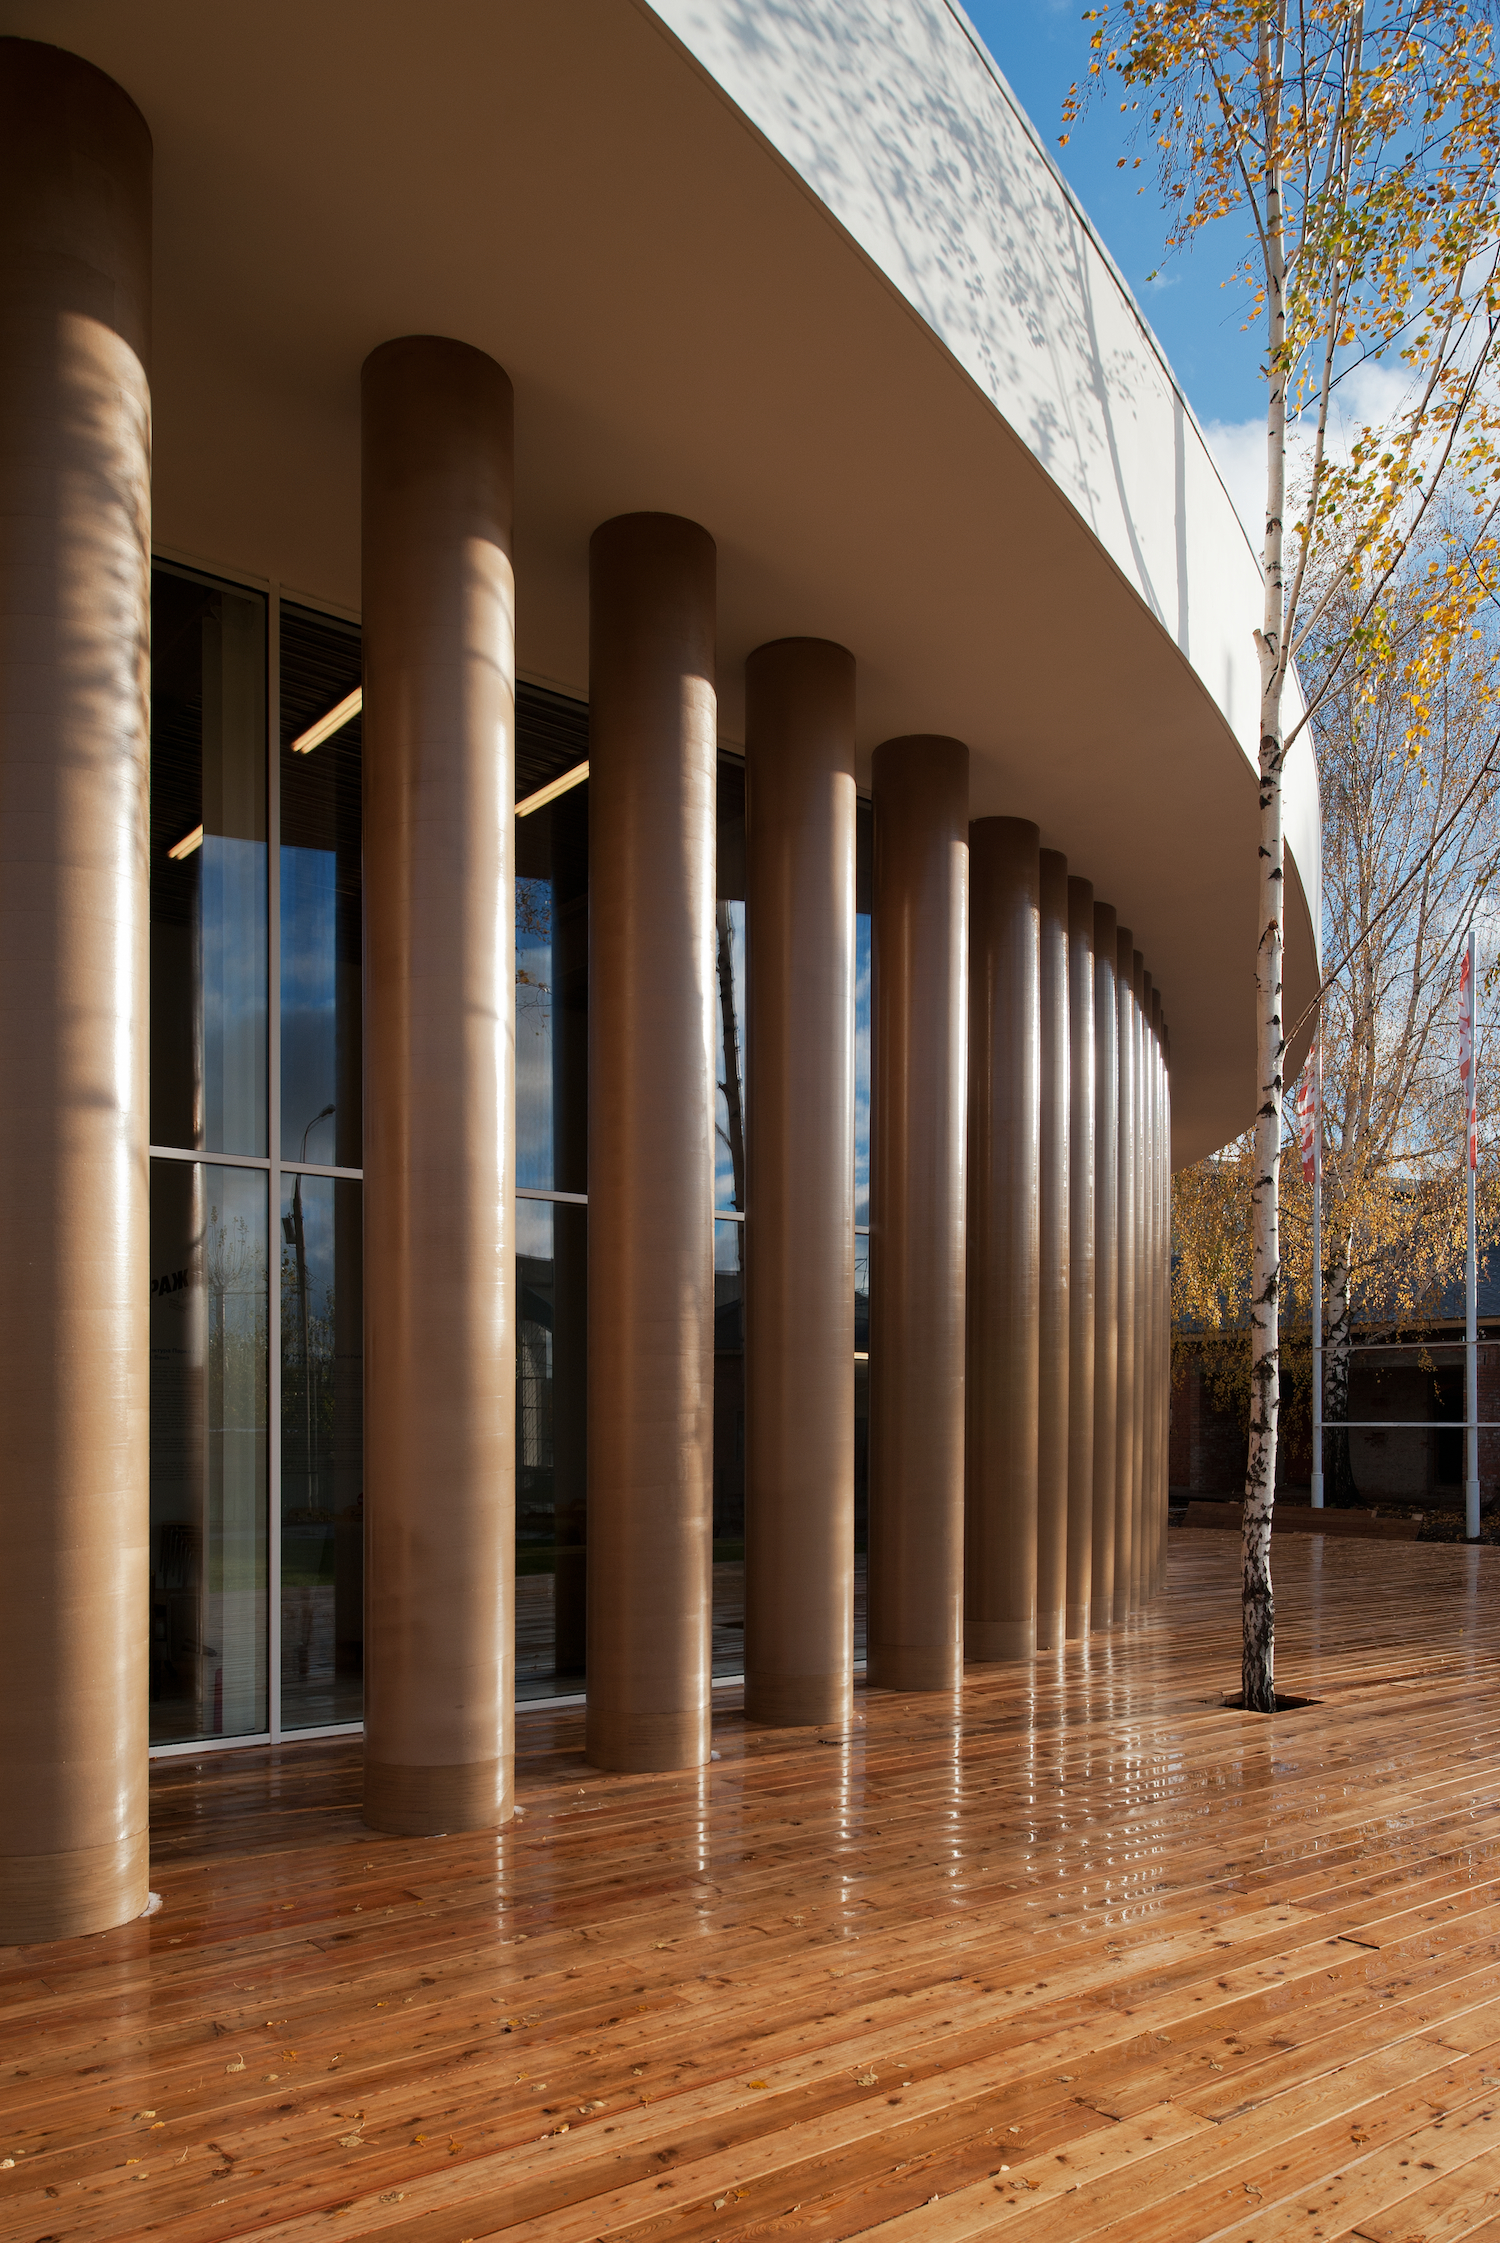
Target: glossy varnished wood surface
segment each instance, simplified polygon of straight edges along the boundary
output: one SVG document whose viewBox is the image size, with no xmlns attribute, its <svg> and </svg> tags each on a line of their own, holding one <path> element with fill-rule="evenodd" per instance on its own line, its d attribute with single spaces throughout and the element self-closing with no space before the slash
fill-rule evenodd
<svg viewBox="0 0 1500 2243">
<path fill-rule="evenodd" d="M 1228 1536 L 1173 1534 L 1169 1589 L 1141 1626 L 1014 1671 L 970 1671 L 961 1705 L 857 1692 L 855 1720 L 837 1731 L 758 1732 L 720 1708 L 713 1765 L 700 1777 L 602 1777 L 583 1764 L 577 1711 L 526 1713 L 518 1723 L 520 1822 L 498 1838 L 377 1839 L 357 1821 L 358 1754 L 342 1742 L 159 1763 L 153 1773 L 155 1918 L 97 1939 L 0 1953 L 0 2157 L 0 2235 L 7 2239 L 391 2237 L 402 2243 L 591 2243 L 591 2238 L 850 2237 L 921 2243 L 1020 2231 L 1029 2243 L 1107 2235 L 1127 2243 L 1500 2239 L 1500 1552 L 1295 1540 L 1276 1548 L 1281 1685 L 1322 1702 L 1263 1722 L 1218 1703 L 1238 1683 L 1236 1547 Z"/>
</svg>

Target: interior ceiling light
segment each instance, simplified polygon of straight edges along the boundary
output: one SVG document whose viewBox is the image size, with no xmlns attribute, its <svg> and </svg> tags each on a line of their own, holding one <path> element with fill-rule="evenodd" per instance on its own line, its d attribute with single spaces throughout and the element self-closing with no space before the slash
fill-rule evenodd
<svg viewBox="0 0 1500 2243">
<path fill-rule="evenodd" d="M 185 859 L 201 847 L 204 839 L 204 826 L 200 823 L 167 851 L 169 859 L 181 861 Z"/>
<path fill-rule="evenodd" d="M 327 739 L 362 712 L 362 688 L 356 688 L 292 742 L 292 753 L 309 754 Z"/>
<path fill-rule="evenodd" d="M 542 808 L 564 793 L 585 782 L 589 776 L 589 763 L 585 760 L 516 804 L 515 817 L 524 817 Z"/>
</svg>

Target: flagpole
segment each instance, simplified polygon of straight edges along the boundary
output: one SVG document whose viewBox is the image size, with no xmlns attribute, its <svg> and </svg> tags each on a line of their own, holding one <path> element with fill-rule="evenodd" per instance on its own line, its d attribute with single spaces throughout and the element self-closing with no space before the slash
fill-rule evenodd
<svg viewBox="0 0 1500 2243">
<path fill-rule="evenodd" d="M 1313 1308 L 1312 1445 L 1311 1507 L 1324 1508 L 1323 1435 L 1323 1321 L 1324 1317 L 1321 1190 L 1322 1162 L 1321 1033 L 1315 1033 L 1313 1052 L 1314 1078 L 1314 1111 L 1312 1217 Z"/>
<path fill-rule="evenodd" d="M 1465 1480 L 1466 1536 L 1475 1541 L 1480 1533 L 1480 1491 L 1478 1457 L 1476 1211 L 1477 1040 L 1476 1036 L 1475 935 L 1471 926 L 1467 948 L 1467 990 L 1469 1037 L 1469 1058 L 1465 1119 L 1466 1221 L 1465 1322 L 1465 1359 L 1466 1471 Z"/>
</svg>

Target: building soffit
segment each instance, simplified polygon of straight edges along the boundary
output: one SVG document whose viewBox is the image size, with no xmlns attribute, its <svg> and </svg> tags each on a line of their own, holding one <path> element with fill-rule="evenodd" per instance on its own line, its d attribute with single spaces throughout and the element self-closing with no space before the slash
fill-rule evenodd
<svg viewBox="0 0 1500 2243">
<path fill-rule="evenodd" d="M 518 648 L 525 674 L 580 695 L 587 678 L 586 549 L 596 522 L 634 507 L 679 511 L 706 524 L 720 547 L 720 716 L 727 741 L 741 738 L 743 658 L 756 643 L 792 632 L 840 639 L 859 660 L 861 772 L 878 740 L 907 731 L 950 732 L 971 744 L 973 813 L 1028 815 L 1133 928 L 1171 1021 L 1177 1161 L 1223 1143 L 1253 1111 L 1254 778 L 1250 643 L 1256 567 L 1198 435 L 1132 305 L 954 12 L 942 6 L 638 6 L 635 0 L 458 0 L 416 11 L 403 0 L 227 0 L 211 11 L 184 0 L 0 0 L 0 29 L 74 48 L 118 79 L 146 114 L 156 143 L 155 514 L 162 543 L 358 607 L 358 368 L 370 347 L 402 331 L 453 333 L 500 358 L 516 383 Z M 1287 1014 L 1295 1019 L 1316 982 L 1304 863 L 1316 867 L 1316 791 L 1307 754 L 1292 779 Z M 885 103 L 908 106 L 905 202 L 847 115 L 861 82 L 877 148 Z M 830 25 L 868 33 L 871 45 L 823 51 Z M 945 172 L 938 123 L 945 103 L 957 122 Z"/>
</svg>

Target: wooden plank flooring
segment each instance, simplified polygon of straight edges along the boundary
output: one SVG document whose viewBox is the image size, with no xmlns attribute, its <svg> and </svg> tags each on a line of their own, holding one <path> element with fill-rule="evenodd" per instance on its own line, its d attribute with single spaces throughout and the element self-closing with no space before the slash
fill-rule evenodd
<svg viewBox="0 0 1500 2243">
<path fill-rule="evenodd" d="M 1238 1681 L 1237 1545 L 1220 1535 L 1173 1534 L 1170 1588 L 1141 1627 L 1023 1671 L 971 1670 L 961 1705 L 860 1693 L 847 1731 L 765 1732 L 720 1709 L 714 1764 L 699 1777 L 605 1778 L 582 1762 L 580 1713 L 531 1711 L 520 1720 L 519 1822 L 493 1838 L 387 1840 L 358 1823 L 358 1752 L 340 1742 L 158 1763 L 153 1773 L 155 1917 L 100 1939 L 0 1952 L 0 2239 L 28 2243 L 158 2235 L 178 2243 L 380 2236 L 394 2243 L 573 2243 L 863 2236 L 910 2243 L 1021 2233 L 1027 2243 L 1457 2242 L 1500 2243 L 1500 1551 L 1294 1538 L 1276 1547 L 1281 1687 L 1320 1702 L 1261 1722 L 1221 1706 Z"/>
</svg>

